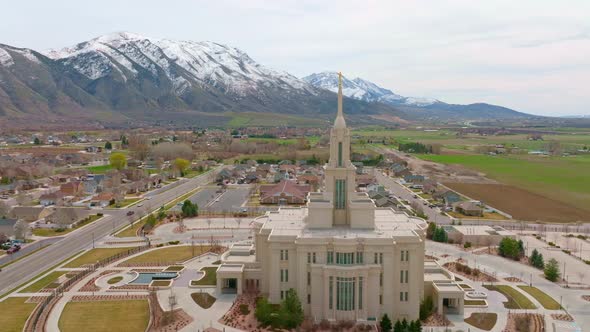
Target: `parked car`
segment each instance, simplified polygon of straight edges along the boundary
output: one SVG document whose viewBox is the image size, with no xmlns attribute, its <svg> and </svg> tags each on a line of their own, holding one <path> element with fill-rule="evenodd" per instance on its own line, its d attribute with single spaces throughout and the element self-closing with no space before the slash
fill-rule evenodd
<svg viewBox="0 0 590 332">
<path fill-rule="evenodd" d="M 134 214 L 136 212 L 132 211 L 128 211 L 127 214 L 127 216 L 130 216 Z"/>
<path fill-rule="evenodd" d="M 6 251 L 7 253 L 8 254 L 12 254 L 18 252 L 20 250 L 20 246 L 14 246 L 10 248 Z"/>
</svg>

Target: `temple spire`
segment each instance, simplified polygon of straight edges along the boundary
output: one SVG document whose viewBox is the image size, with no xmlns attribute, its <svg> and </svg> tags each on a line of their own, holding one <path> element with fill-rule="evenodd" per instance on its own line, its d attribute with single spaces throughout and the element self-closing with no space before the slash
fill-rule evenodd
<svg viewBox="0 0 590 332">
<path fill-rule="evenodd" d="M 342 74 L 340 71 L 338 74 L 339 83 L 338 81 L 338 103 L 337 116 L 334 123 L 334 128 L 346 128 L 346 125 L 343 114 L 343 109 L 342 82 Z"/>
</svg>

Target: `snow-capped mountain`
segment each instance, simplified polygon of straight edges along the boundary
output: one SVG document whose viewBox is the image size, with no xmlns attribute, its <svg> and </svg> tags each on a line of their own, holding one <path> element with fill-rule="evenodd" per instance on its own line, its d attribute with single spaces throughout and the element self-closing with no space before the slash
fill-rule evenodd
<svg viewBox="0 0 590 332">
<path fill-rule="evenodd" d="M 390 90 L 381 87 L 376 84 L 360 78 L 355 78 L 350 80 L 343 76 L 343 94 L 349 97 L 370 102 L 379 102 L 396 105 L 403 104 L 417 106 L 429 106 L 439 101 L 435 99 L 406 97 L 396 94 Z M 322 72 L 312 74 L 303 78 L 306 81 L 315 87 L 325 89 L 334 92 L 338 92 L 338 74 L 335 72 Z"/>
<path fill-rule="evenodd" d="M 48 57 L 72 67 L 92 81 L 114 74 L 125 80 L 137 78 L 140 71 L 144 70 L 155 76 L 163 74 L 172 82 L 174 94 L 180 95 L 196 83 L 202 87 L 211 86 L 222 90 L 227 93 L 243 97 L 253 94 L 263 93 L 264 88 L 273 87 L 289 91 L 299 91 L 305 93 L 315 93 L 314 89 L 305 82 L 287 73 L 267 68 L 253 61 L 247 54 L 236 48 L 212 42 L 177 41 L 166 39 L 157 39 L 126 32 L 122 32 L 102 36 L 61 50 L 50 50 L 42 52 Z"/>
<path fill-rule="evenodd" d="M 244 52 L 236 48 L 212 42 L 178 41 L 152 38 L 130 33 L 122 32 L 102 36 L 65 48 L 41 52 L 0 44 L 0 117 L 18 119 L 25 123 L 46 123 L 48 118 L 60 124 L 66 118 L 69 123 L 76 119 L 85 124 L 88 120 L 119 124 L 136 122 L 207 126 L 212 125 L 221 126 L 234 123 L 255 125 L 260 119 L 272 124 L 328 124 L 336 112 L 337 76 L 333 73 L 316 74 L 300 79 L 286 72 L 270 69 L 252 59 Z M 450 105 L 438 101 L 404 97 L 362 79 L 344 80 L 345 111 L 350 123 L 367 124 L 384 121 L 399 122 L 420 120 L 501 118 L 523 117 L 522 113 L 496 106 L 484 104 L 462 105 Z"/>
</svg>

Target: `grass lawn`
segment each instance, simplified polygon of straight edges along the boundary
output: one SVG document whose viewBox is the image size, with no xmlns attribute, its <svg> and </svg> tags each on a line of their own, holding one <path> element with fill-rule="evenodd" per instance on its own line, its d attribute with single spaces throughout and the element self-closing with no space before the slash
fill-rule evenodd
<svg viewBox="0 0 590 332">
<path fill-rule="evenodd" d="M 484 300 L 464 300 L 464 305 L 478 305 L 476 306 L 482 305 L 486 305 L 486 301 Z"/>
<path fill-rule="evenodd" d="M 37 305 L 36 303 L 24 303 L 28 298 L 20 297 L 13 297 L 0 302 L 0 330 L 7 332 L 21 332 L 29 316 Z"/>
<path fill-rule="evenodd" d="M 484 212 L 483 217 L 473 216 L 467 216 L 455 211 L 450 211 L 446 213 L 453 217 L 459 219 L 474 219 L 495 220 L 505 220 L 509 219 L 505 216 L 501 214 L 494 212 L 495 213 Z"/>
<path fill-rule="evenodd" d="M 121 281 L 124 278 L 121 276 L 117 276 L 112 278 L 107 281 L 108 284 L 115 284 Z"/>
<path fill-rule="evenodd" d="M 149 305 L 147 300 L 132 300 L 128 301 L 104 301 L 82 302 L 71 302 L 67 303 L 59 319 L 59 329 L 63 332 L 76 332 L 80 331 L 93 332 L 106 332 L 115 331 L 138 332 L 144 332 L 147 327 L 149 321 L 150 313 Z"/>
<path fill-rule="evenodd" d="M 90 166 L 85 168 L 91 173 L 96 174 L 103 174 L 112 169 L 112 166 L 110 165 L 102 165 L 98 166 Z"/>
<path fill-rule="evenodd" d="M 460 287 L 464 289 L 472 289 L 472 287 L 467 284 L 460 284 Z"/>
<path fill-rule="evenodd" d="M 561 309 L 559 303 L 550 296 L 542 291 L 535 287 L 527 286 L 517 286 L 532 296 L 546 309 L 553 310 L 557 310 Z"/>
<path fill-rule="evenodd" d="M 171 271 L 175 272 L 180 271 L 184 268 L 184 266 L 178 265 L 174 266 L 170 266 L 164 270 L 167 271 Z"/>
<path fill-rule="evenodd" d="M 590 167 L 590 156 L 550 157 L 543 157 L 524 155 L 492 156 L 481 155 L 418 155 L 418 158 L 446 164 L 459 164 L 485 173 L 489 177 L 506 184 L 513 185 L 550 198 L 571 204 L 580 208 L 587 208 L 587 203 L 590 199 L 590 178 L 587 171 Z"/>
<path fill-rule="evenodd" d="M 155 280 L 151 282 L 150 286 L 161 287 L 163 287 L 170 286 L 170 285 L 172 281 L 170 280 Z"/>
<path fill-rule="evenodd" d="M 100 248 L 92 249 L 88 251 L 82 255 L 64 266 L 64 267 L 69 268 L 73 268 L 80 267 L 86 264 L 90 264 L 95 263 L 98 261 L 128 250 L 135 248 L 131 247 L 125 247 L 123 248 Z"/>
<path fill-rule="evenodd" d="M 117 203 L 109 205 L 108 207 L 111 208 L 124 208 L 141 200 L 141 198 L 126 198 L 121 201 Z"/>
<path fill-rule="evenodd" d="M 195 286 L 200 285 L 216 285 L 216 271 L 218 267 L 205 267 L 200 270 L 206 273 L 205 274 L 204 277 L 199 280 L 195 281 L 191 281 L 191 285 Z"/>
<path fill-rule="evenodd" d="M 171 262 L 183 262 L 189 259 L 197 256 L 209 250 L 210 246 L 203 246 L 203 251 L 201 251 L 201 246 L 189 246 L 180 245 L 176 246 L 166 247 L 147 252 L 138 256 L 131 258 L 123 263 L 139 264 L 146 263 Z M 193 248 L 194 250 L 194 256 L 193 253 Z"/>
<path fill-rule="evenodd" d="M 504 295 L 509 301 L 503 303 L 506 309 L 536 309 L 536 306 L 523 294 L 514 288 L 510 286 L 504 285 L 499 285 L 495 286 L 491 285 L 484 285 L 485 288 L 492 291 L 497 291 Z"/>
<path fill-rule="evenodd" d="M 208 293 L 193 293 L 192 292 L 191 297 L 194 301 L 197 304 L 201 307 L 205 309 L 206 309 L 210 308 L 215 302 L 216 298 L 212 296 Z"/>
<path fill-rule="evenodd" d="M 19 292 L 22 293 L 32 293 L 37 292 L 53 283 L 62 275 L 66 274 L 66 271 L 56 271 L 51 273 L 39 280 Z"/>
<path fill-rule="evenodd" d="M 497 313 L 472 313 L 471 316 L 466 319 L 465 318 L 465 322 L 477 328 L 482 329 L 488 331 L 492 329 L 495 325 L 497 320 Z"/>
<path fill-rule="evenodd" d="M 37 236 L 49 237 L 58 236 L 62 236 L 91 223 L 101 218 L 103 216 L 93 215 L 89 215 L 85 220 L 79 223 L 76 227 L 63 229 L 63 231 L 59 231 L 56 229 L 49 229 L 41 228 L 33 229 L 33 234 Z"/>
<path fill-rule="evenodd" d="M 131 227 L 128 227 L 121 231 L 116 234 L 115 237 L 121 237 L 119 238 L 126 237 L 133 237 L 137 236 L 138 231 L 145 223 L 142 218 L 142 220 L 136 221 L 135 222 Z"/>
</svg>

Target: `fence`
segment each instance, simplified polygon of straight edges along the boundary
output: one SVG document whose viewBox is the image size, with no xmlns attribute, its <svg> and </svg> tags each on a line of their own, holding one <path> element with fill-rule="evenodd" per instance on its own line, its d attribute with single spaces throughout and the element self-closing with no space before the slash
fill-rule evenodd
<svg viewBox="0 0 590 332">
<path fill-rule="evenodd" d="M 44 327 L 46 319 L 54 305 L 69 288 L 98 269 L 120 259 L 143 251 L 150 248 L 150 245 L 143 246 L 131 249 L 125 252 L 122 252 L 97 262 L 93 264 L 84 270 L 70 278 L 56 288 L 52 293 L 39 303 L 27 321 L 24 330 L 26 332 L 45 331 Z"/>
</svg>

